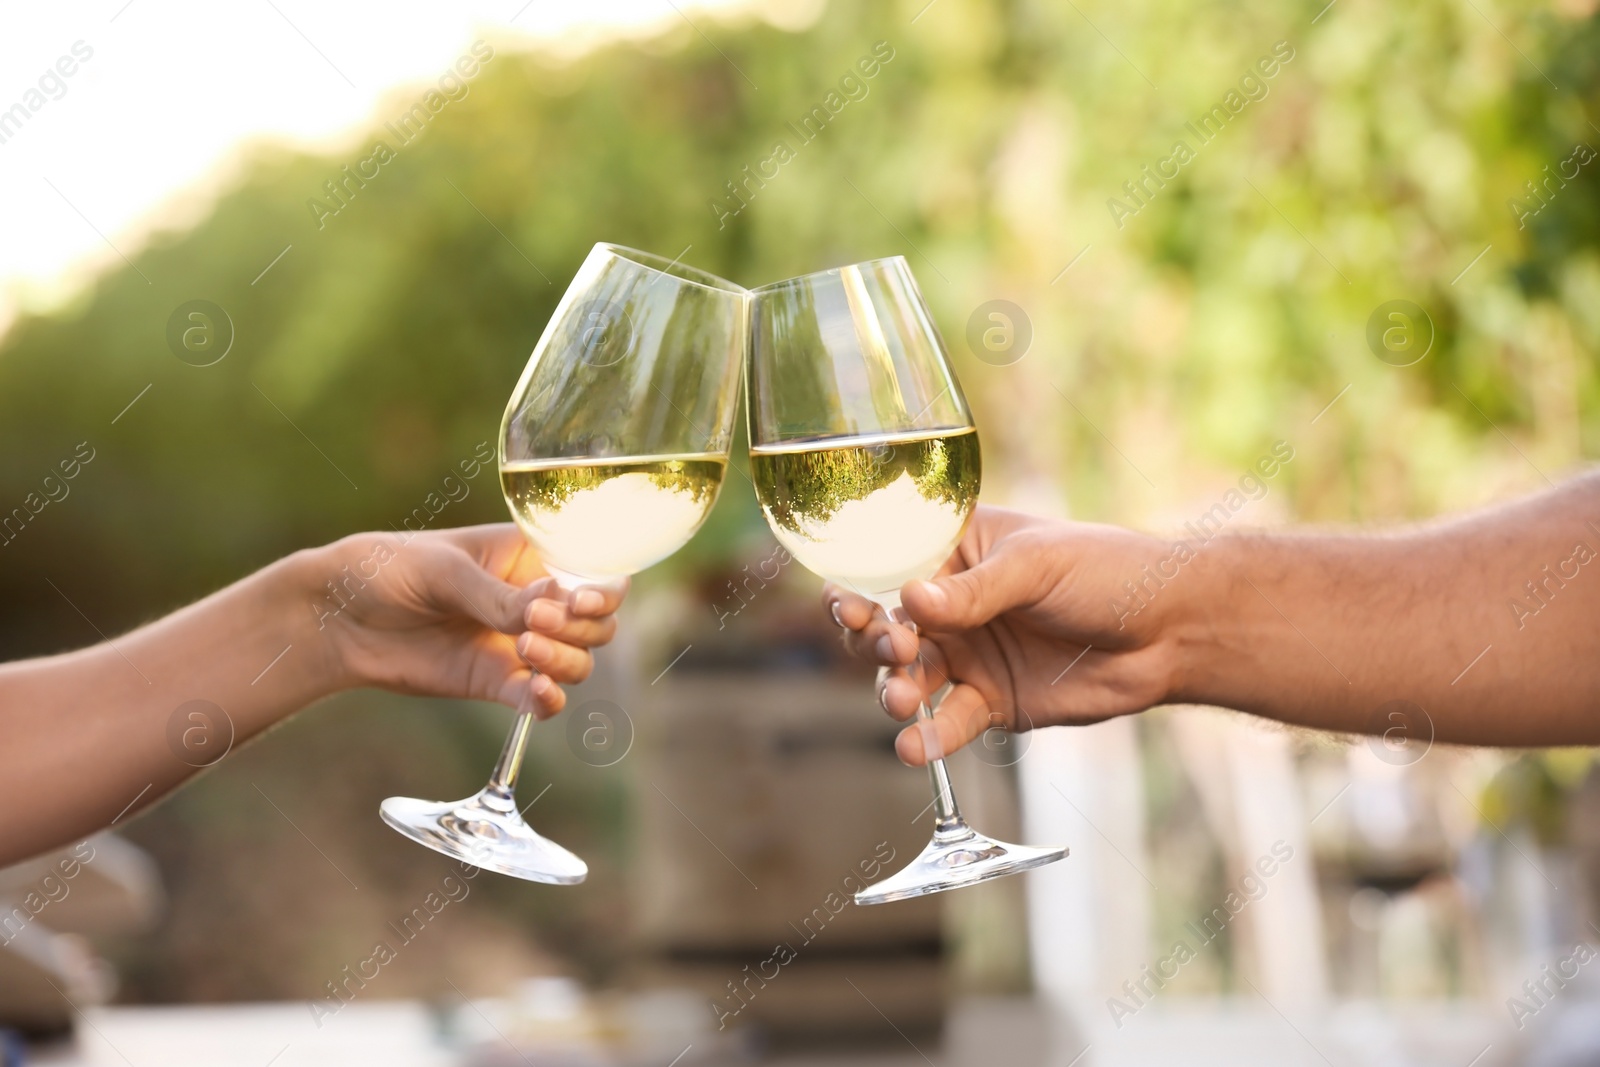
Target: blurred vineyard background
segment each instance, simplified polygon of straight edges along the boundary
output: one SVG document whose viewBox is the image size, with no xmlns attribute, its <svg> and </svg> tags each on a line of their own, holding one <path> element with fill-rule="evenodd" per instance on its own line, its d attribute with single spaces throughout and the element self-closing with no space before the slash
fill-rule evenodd
<svg viewBox="0 0 1600 1067">
<path fill-rule="evenodd" d="M 300 547 L 402 522 L 481 441 L 493 443 L 507 395 L 566 282 L 596 240 L 649 249 L 751 285 L 868 257 L 907 255 L 954 356 L 982 432 L 987 500 L 1063 504 L 1077 517 L 1166 530 L 1204 510 L 1279 439 L 1295 451 L 1248 522 L 1377 523 L 1421 518 L 1539 488 L 1600 451 L 1600 163 L 1586 166 L 1523 228 L 1508 204 L 1583 144 L 1600 145 L 1600 24 L 1593 0 L 1305 4 L 910 2 L 774 5 L 571 56 L 485 35 L 496 54 L 417 139 L 401 146 L 383 128 L 429 87 L 402 88 L 342 150 L 316 155 L 259 143 L 217 181 L 174 199 L 172 221 L 58 307 L 25 308 L 0 342 L 0 506 L 18 506 L 84 440 L 96 457 L 0 554 L 0 648 L 8 659 L 74 647 L 136 625 Z M 497 746 L 502 713 L 359 692 L 329 702 L 240 753 L 127 830 L 158 858 L 173 900 L 161 931 L 118 948 L 128 1000 L 304 998 L 369 946 L 362 918 L 424 893 L 440 874 L 377 822 L 376 801 L 391 793 L 456 796 L 473 789 Z M 544 728 L 525 779 L 553 783 L 537 825 L 589 857 L 597 872 L 582 893 L 525 892 L 506 881 L 479 883 L 493 902 L 417 952 L 384 995 L 431 991 L 439 975 L 479 985 L 549 970 L 603 981 L 623 950 L 627 778 L 574 760 L 557 726 Z M 630 655 L 647 679 L 668 662 L 667 623 L 705 632 L 697 656 L 756 656 L 753 624 L 735 638 L 714 626 L 721 584 L 773 547 L 743 480 L 733 478 L 702 536 L 640 583 Z M 1281 41 L 1293 57 L 1149 204 L 1117 225 L 1106 203 L 1155 161 Z M 1501 773 L 1493 813 L 1560 840 L 1562 800 L 1586 769 L 1528 756 Z M 225 308 L 237 335 L 227 358 L 203 368 L 175 359 L 165 336 L 173 309 L 199 298 Z M 1420 304 L 1437 330 L 1427 357 L 1405 368 L 1378 360 L 1365 339 L 1373 309 L 1395 298 Z M 1029 351 L 1001 366 L 967 343 L 974 311 L 991 299 L 1014 302 L 1032 325 Z M 307 208 L 382 138 L 395 156 L 331 218 Z M 779 630 L 812 611 L 813 581 L 791 569 L 752 613 Z M 792 130 L 875 50 L 890 57 L 811 141 Z M 449 526 L 507 517 L 491 471 L 436 520 Z M 369 892 L 355 895 L 253 791 L 259 783 Z M 782 143 L 793 153 L 735 215 L 728 192 Z"/>
</svg>

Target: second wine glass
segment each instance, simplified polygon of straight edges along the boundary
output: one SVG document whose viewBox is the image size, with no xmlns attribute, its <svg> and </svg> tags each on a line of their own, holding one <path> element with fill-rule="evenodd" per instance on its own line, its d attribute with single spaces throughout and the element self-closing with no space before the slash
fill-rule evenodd
<svg viewBox="0 0 1600 1067">
<path fill-rule="evenodd" d="M 757 289 L 752 293 L 750 362 L 746 380 L 752 477 L 764 513 L 778 540 L 808 569 L 895 612 L 904 582 L 933 577 L 958 545 L 978 499 L 982 464 L 976 430 L 940 339 L 904 258 L 895 257 L 833 269 Z M 1052 863 L 1068 854 L 1066 848 L 1032 848 L 993 840 L 972 829 L 960 814 L 943 758 L 929 761 L 936 817 L 932 842 L 905 869 L 855 894 L 857 904 L 877 904 L 956 888 Z M 930 733 L 934 713 L 923 703 L 917 714 Z"/>
<path fill-rule="evenodd" d="M 697 532 L 717 498 L 728 460 L 746 339 L 748 292 L 737 285 L 674 261 L 615 245 L 599 244 L 586 258 L 548 323 L 507 406 L 501 432 L 500 473 L 504 495 L 519 527 L 563 589 L 623 579 L 673 554 Z M 395 797 L 383 801 L 381 815 L 395 830 L 435 850 L 483 868 L 534 881 L 570 885 L 584 880 L 588 868 L 578 856 L 531 830 L 516 807 L 515 784 L 534 716 L 520 713 L 485 789 L 461 802 L 437 802 Z"/>
</svg>

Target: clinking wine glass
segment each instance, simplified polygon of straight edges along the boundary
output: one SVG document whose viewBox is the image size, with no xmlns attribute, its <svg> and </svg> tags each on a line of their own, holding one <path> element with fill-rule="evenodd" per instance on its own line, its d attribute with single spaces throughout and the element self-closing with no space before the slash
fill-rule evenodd
<svg viewBox="0 0 1600 1067">
<path fill-rule="evenodd" d="M 599 244 L 588 255 L 547 325 L 508 404 L 502 427 L 499 458 L 502 489 L 516 522 L 564 590 L 620 580 L 662 560 L 687 543 L 713 507 L 727 466 L 746 339 L 748 292 L 737 285 L 674 261 L 615 245 Z M 538 882 L 576 885 L 588 876 L 584 860 L 531 830 L 517 809 L 514 788 L 534 716 L 521 712 L 484 789 L 461 802 L 436 802 L 396 797 L 383 801 L 380 814 L 391 827 L 429 848 L 488 870 Z"/>
<path fill-rule="evenodd" d="M 957 547 L 976 504 L 981 478 L 979 442 L 968 408 L 922 297 L 903 256 L 819 272 L 752 291 L 750 358 L 746 381 L 752 478 L 764 513 L 777 538 L 808 570 L 871 599 L 893 616 L 905 581 L 932 578 Z M 961 887 L 1052 863 L 1068 854 L 1066 848 L 1033 848 L 993 840 L 970 828 L 959 811 L 943 758 L 929 762 L 936 818 L 932 841 L 905 869 L 856 893 L 857 904 L 878 904 Z M 934 715 L 924 702 L 918 720 L 930 725 Z"/>
</svg>

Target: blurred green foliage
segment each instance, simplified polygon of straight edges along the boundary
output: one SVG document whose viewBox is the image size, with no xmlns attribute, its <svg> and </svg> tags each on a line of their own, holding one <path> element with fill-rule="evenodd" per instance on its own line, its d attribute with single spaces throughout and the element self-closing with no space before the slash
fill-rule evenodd
<svg viewBox="0 0 1600 1067">
<path fill-rule="evenodd" d="M 502 47 L 458 100 L 321 225 L 309 206 L 420 92 L 400 92 L 345 152 L 322 157 L 264 147 L 198 225 L 159 237 L 64 308 L 17 322 L 0 347 L 0 505 L 15 507 L 84 439 L 97 460 L 5 550 L 4 593 L 29 619 L 12 638 L 15 651 L 91 637 L 39 574 L 54 578 L 107 631 L 204 591 L 290 549 L 365 527 L 396 526 L 479 441 L 493 440 L 505 399 L 566 281 L 596 239 L 650 248 L 749 283 L 883 254 L 908 255 L 974 395 L 997 492 L 1012 470 L 1046 470 L 1083 514 L 1138 521 L 1162 508 L 1197 467 L 1244 464 L 1267 438 L 1302 440 L 1291 511 L 1314 518 L 1424 514 L 1537 478 L 1486 419 L 1549 473 L 1595 450 L 1593 350 L 1600 341 L 1600 178 L 1584 171 L 1521 231 L 1506 202 L 1585 139 L 1600 143 L 1600 28 L 1592 14 L 1434 3 L 1394 10 L 1346 1 L 1322 13 L 1261 4 L 1082 9 L 1024 2 L 981 7 L 944 1 L 910 22 L 911 5 L 831 6 L 803 33 L 746 23 L 718 29 L 715 45 L 684 28 L 663 42 L 613 47 L 568 64 Z M 1294 52 L 1255 101 L 1120 230 L 1105 205 L 1281 40 Z M 1401 295 L 1428 309 L 1439 335 L 1421 364 L 1399 369 L 1377 361 L 1362 341 L 1370 310 Z M 1033 352 L 1011 368 L 974 361 L 964 343 L 967 314 L 996 295 L 1015 299 L 1033 319 Z M 180 363 L 164 343 L 169 314 L 197 297 L 223 306 L 238 333 L 230 354 L 211 368 Z M 819 134 L 802 143 L 792 125 L 857 72 L 876 44 L 891 57 Z M 505 512 L 488 478 L 440 523 L 500 519 Z M 690 557 L 704 561 L 726 542 L 727 519 Z M 759 176 L 779 141 L 793 152 L 770 181 Z M 1352 391 L 1313 427 L 1308 420 L 1348 383 Z M 743 187 L 749 205 L 730 217 L 729 181 Z M 153 388 L 113 426 L 110 420 L 148 384 Z"/>
<path fill-rule="evenodd" d="M 1558 846 L 1570 844 L 1569 801 L 1586 784 L 1595 764 L 1593 750 L 1568 748 L 1524 753 L 1500 768 L 1481 792 L 1480 809 L 1486 823 L 1502 833 L 1514 828 L 1526 829 L 1541 845 Z"/>
<path fill-rule="evenodd" d="M 1284 516 L 1328 520 L 1421 516 L 1535 486 L 1597 451 L 1600 329 L 1600 172 L 1587 167 L 1521 229 L 1508 202 L 1584 142 L 1600 147 L 1600 28 L 1591 1 L 1266 4 L 909 1 L 825 7 L 799 31 L 746 18 L 605 49 L 568 63 L 502 43 L 470 88 L 320 226 L 309 205 L 422 91 L 402 91 L 343 152 L 319 156 L 262 145 L 197 224 L 159 235 L 64 306 L 20 318 L 0 344 L 0 510 L 19 506 L 85 440 L 96 458 L 0 551 L 6 655 L 81 645 L 155 615 L 289 551 L 364 528 L 397 526 L 483 441 L 493 442 L 507 396 L 566 282 L 596 240 L 649 249 L 752 285 L 845 262 L 905 253 L 951 346 L 985 441 L 986 493 L 995 499 L 1051 484 L 1081 516 L 1153 524 L 1175 519 L 1280 437 L 1298 449 L 1275 500 Z M 1120 228 L 1108 206 L 1281 41 L 1294 53 L 1253 101 Z M 1399 297 L 1425 307 L 1438 333 L 1426 358 L 1403 369 L 1377 360 L 1363 339 L 1372 309 Z M 184 364 L 166 346 L 168 316 L 194 298 L 221 305 L 237 332 L 230 354 L 209 368 Z M 1017 302 L 1032 319 L 1032 351 L 1009 367 L 977 361 L 965 342 L 972 309 L 997 297 Z M 668 567 L 706 569 L 761 527 L 744 479 L 733 476 L 704 535 Z M 435 520 L 448 526 L 507 517 L 491 470 Z M 831 120 L 807 140 L 791 126 L 821 105 Z M 860 60 L 891 54 L 868 79 Z"/>
</svg>

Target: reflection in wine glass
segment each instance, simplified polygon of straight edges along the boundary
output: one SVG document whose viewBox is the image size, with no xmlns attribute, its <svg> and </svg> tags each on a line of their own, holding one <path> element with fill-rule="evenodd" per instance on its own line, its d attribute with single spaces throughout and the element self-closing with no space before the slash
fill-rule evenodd
<svg viewBox="0 0 1600 1067">
<path fill-rule="evenodd" d="M 691 539 L 715 503 L 726 468 L 747 330 L 748 292 L 737 285 L 673 261 L 614 245 L 600 244 L 586 258 L 539 340 L 506 409 L 499 446 L 502 489 L 515 520 L 549 572 L 569 591 L 582 584 L 620 580 L 666 558 Z M 534 715 L 520 713 L 485 789 L 458 803 L 389 798 L 380 806 L 383 817 L 393 828 L 430 848 L 486 869 L 534 881 L 573 885 L 588 876 L 583 860 L 531 830 L 517 809 L 513 790 Z"/>
<path fill-rule="evenodd" d="M 907 580 L 931 578 L 958 545 L 977 500 L 982 474 L 978 436 L 939 337 L 904 258 L 896 257 L 821 272 L 755 290 L 751 307 L 751 351 L 747 387 L 752 478 L 765 515 L 778 540 L 808 569 L 877 602 L 890 614 L 899 608 L 899 589 Z M 1030 848 L 992 840 L 969 828 L 958 809 L 944 760 L 929 762 L 936 816 L 933 840 L 906 869 L 855 894 L 858 904 L 882 903 L 964 886 L 1055 862 L 1067 854 L 1066 848 Z M 933 713 L 923 704 L 918 715 L 931 742 Z"/>
</svg>

